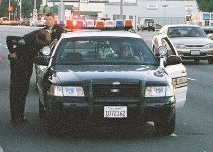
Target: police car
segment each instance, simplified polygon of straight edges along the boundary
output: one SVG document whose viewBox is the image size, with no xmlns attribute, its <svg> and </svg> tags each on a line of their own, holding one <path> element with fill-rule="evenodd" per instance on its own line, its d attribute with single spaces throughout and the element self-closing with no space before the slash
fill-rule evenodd
<svg viewBox="0 0 213 152">
<path fill-rule="evenodd" d="M 167 48 L 160 43 L 154 54 L 140 36 L 135 33 L 124 31 L 83 30 L 85 31 L 76 31 L 63 34 L 52 52 L 48 47 L 43 48 L 43 55 L 35 57 L 35 64 L 47 66 L 38 73 L 38 78 L 37 82 L 39 95 L 39 116 L 44 119 L 45 129 L 48 134 L 55 134 L 65 121 L 72 127 L 82 122 L 90 123 L 91 122 L 97 123 L 105 121 L 121 122 L 132 121 L 141 125 L 145 122 L 150 121 L 154 122 L 156 133 L 160 135 L 169 135 L 173 133 L 175 129 L 175 119 L 176 107 L 180 102 L 182 107 L 186 99 L 187 84 L 186 77 L 187 76 L 185 67 L 182 65 L 180 57 L 176 55 L 167 55 Z M 122 55 L 123 48 L 128 48 L 129 52 L 126 56 Z M 162 37 L 159 36 L 158 43 Z"/>
</svg>

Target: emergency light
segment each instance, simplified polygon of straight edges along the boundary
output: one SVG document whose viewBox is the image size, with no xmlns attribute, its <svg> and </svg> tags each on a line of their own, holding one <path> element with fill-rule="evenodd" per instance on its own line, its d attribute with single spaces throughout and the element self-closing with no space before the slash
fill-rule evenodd
<svg viewBox="0 0 213 152">
<path fill-rule="evenodd" d="M 68 30 L 66 31 L 71 31 L 75 29 L 87 29 L 87 27 L 86 21 L 77 19 L 78 20 L 72 19 L 68 19 L 70 20 L 66 20 L 65 27 Z M 127 19 L 123 20 L 115 20 L 115 27 L 112 29 L 111 27 L 110 30 L 127 30 L 132 29 L 133 25 L 132 20 L 130 19 Z M 98 20 L 94 20 L 94 25 L 93 29 L 99 29 L 103 30 L 108 29 L 108 30 L 110 29 L 106 27 L 106 22 L 105 20 L 97 19 Z M 88 26 L 88 29 L 91 29 L 91 25 L 89 28 Z"/>
</svg>

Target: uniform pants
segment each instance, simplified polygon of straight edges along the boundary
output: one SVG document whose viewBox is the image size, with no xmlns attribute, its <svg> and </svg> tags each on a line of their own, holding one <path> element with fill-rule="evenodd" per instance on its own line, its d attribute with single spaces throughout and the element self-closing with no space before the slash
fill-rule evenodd
<svg viewBox="0 0 213 152">
<path fill-rule="evenodd" d="M 33 64 L 21 64 L 11 63 L 10 67 L 11 71 L 10 80 L 10 104 L 11 120 L 14 120 L 19 118 L 24 117 L 24 112 L 27 95 L 29 90 L 30 80 L 32 74 L 33 68 Z"/>
</svg>

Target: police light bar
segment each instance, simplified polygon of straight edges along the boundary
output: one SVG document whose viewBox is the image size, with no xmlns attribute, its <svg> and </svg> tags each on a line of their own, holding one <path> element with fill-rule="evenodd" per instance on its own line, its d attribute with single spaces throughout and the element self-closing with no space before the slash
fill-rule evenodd
<svg viewBox="0 0 213 152">
<path fill-rule="evenodd" d="M 124 22 L 124 29 L 128 29 L 127 30 L 132 28 L 133 26 L 132 20 L 130 19 L 125 19 Z"/>
<path fill-rule="evenodd" d="M 105 28 L 105 24 L 106 24 L 104 20 L 96 20 L 95 23 L 95 28 L 100 29 L 104 29 Z"/>
<path fill-rule="evenodd" d="M 66 20 L 66 25 L 65 26 L 66 28 L 71 30 L 76 28 L 76 22 L 77 21 L 73 20 L 69 19 L 71 20 Z"/>
<path fill-rule="evenodd" d="M 106 20 L 102 20 L 98 19 L 99 20 L 94 20 L 94 25 L 93 29 L 110 30 L 128 30 L 133 28 L 133 24 L 131 19 L 119 20 L 114 20 L 114 22 L 110 22 Z M 72 19 L 68 19 L 70 20 L 66 20 L 65 29 L 66 27 L 67 31 L 71 31 L 75 29 L 88 29 L 86 28 L 90 29 L 92 28 L 91 26 L 87 27 L 87 21 L 76 19 L 78 20 Z M 111 21 L 113 21 L 112 19 Z"/>
</svg>

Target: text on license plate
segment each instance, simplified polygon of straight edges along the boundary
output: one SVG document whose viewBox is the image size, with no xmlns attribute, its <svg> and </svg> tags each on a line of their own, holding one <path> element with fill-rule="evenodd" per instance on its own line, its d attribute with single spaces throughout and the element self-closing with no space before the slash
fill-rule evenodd
<svg viewBox="0 0 213 152">
<path fill-rule="evenodd" d="M 104 118 L 126 118 L 127 116 L 127 106 L 104 106 Z"/>
<path fill-rule="evenodd" d="M 191 55 L 200 55 L 200 51 L 198 50 L 193 50 L 192 52 L 191 50 Z"/>
</svg>

